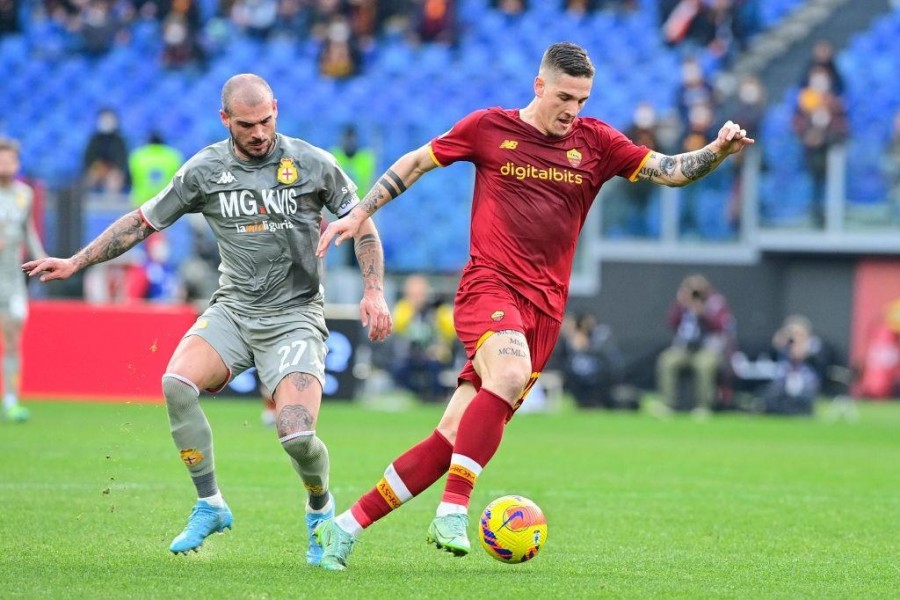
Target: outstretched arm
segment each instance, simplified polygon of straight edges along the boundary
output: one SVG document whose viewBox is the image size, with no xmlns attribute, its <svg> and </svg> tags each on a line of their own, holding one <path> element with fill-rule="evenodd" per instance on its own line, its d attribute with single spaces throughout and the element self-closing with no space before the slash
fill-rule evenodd
<svg viewBox="0 0 900 600">
<path fill-rule="evenodd" d="M 364 288 L 363 298 L 360 303 L 360 316 L 363 327 L 369 326 L 369 339 L 373 341 L 380 341 L 388 337 L 392 330 L 392 319 L 384 297 L 384 257 L 382 245 L 376 227 L 370 219 L 359 225 L 358 233 L 355 239 L 355 252 L 363 280 Z"/>
<path fill-rule="evenodd" d="M 112 223 L 106 230 L 83 249 L 69 259 L 43 258 L 22 264 L 23 271 L 31 277 L 43 273 L 40 278 L 41 282 L 59 279 L 65 279 L 91 265 L 110 260 L 122 254 L 149 236 L 154 230 L 143 218 L 138 208 Z"/>
<path fill-rule="evenodd" d="M 347 240 L 356 237 L 360 224 L 373 215 L 378 209 L 403 193 L 419 179 L 422 175 L 438 166 L 432 157 L 430 145 L 426 145 L 406 154 L 396 161 L 379 179 L 374 186 L 351 212 L 342 218 L 330 223 L 320 238 L 316 253 L 320 258 L 324 256 L 332 240 L 338 245 Z"/>
<path fill-rule="evenodd" d="M 717 138 L 702 149 L 673 156 L 652 152 L 637 174 L 637 178 L 672 187 L 679 187 L 687 185 L 704 177 L 715 169 L 731 154 L 739 153 L 745 146 L 752 145 L 756 140 L 747 137 L 747 132 L 731 121 L 727 121 L 718 133 Z"/>
</svg>

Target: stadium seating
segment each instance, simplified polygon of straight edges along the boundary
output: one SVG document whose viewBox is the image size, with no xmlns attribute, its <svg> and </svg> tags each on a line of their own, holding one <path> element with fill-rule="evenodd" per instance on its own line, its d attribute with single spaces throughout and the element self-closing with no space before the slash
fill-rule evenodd
<svg viewBox="0 0 900 600">
<path fill-rule="evenodd" d="M 96 110 L 110 105 L 121 113 L 123 132 L 132 147 L 144 142 L 151 130 L 159 130 L 167 141 L 188 156 L 224 135 L 217 114 L 221 84 L 229 76 L 240 71 L 254 71 L 270 80 L 280 102 L 280 129 L 326 147 L 335 143 L 344 124 L 356 122 L 363 142 L 377 149 L 382 168 L 406 151 L 424 143 L 471 110 L 486 106 L 522 106 L 531 98 L 531 76 L 544 48 L 561 37 L 585 45 L 598 65 L 594 98 L 585 111 L 622 128 L 628 125 L 634 105 L 648 99 L 662 112 L 672 107 L 679 76 L 679 57 L 651 32 L 658 31 L 657 1 L 642 0 L 639 12 L 599 11 L 579 19 L 563 13 L 558 2 L 532 2 L 529 10 L 513 18 L 491 8 L 489 0 L 459 0 L 462 37 L 454 49 L 434 44 L 414 46 L 395 36 L 384 36 L 365 56 L 365 73 L 346 82 L 320 78 L 316 69 L 317 44 L 311 40 L 288 40 L 280 36 L 268 42 L 242 35 L 222 19 L 210 21 L 216 8 L 212 0 L 200 2 L 201 13 L 210 25 L 207 36 L 211 52 L 206 68 L 165 69 L 159 59 L 162 48 L 158 21 L 137 19 L 130 27 L 130 41 L 97 58 L 79 55 L 77 38 L 49 18 L 38 16 L 23 19 L 25 33 L 0 38 L 0 70 L 17 75 L 3 83 L 6 118 L 0 122 L 0 132 L 22 139 L 24 169 L 56 189 L 78 178 L 82 155 Z M 390 268 L 412 271 L 435 263 L 448 270 L 458 269 L 466 258 L 471 170 L 457 165 L 413 188 L 402 203 L 404 211 L 417 217 L 382 223 Z M 789 11 L 799 0 L 764 2 L 760 21 L 769 26 Z M 420 224 L 436 218 L 443 232 L 418 232 Z M 705 227 L 703 235 L 724 236 L 721 222 Z"/>
<path fill-rule="evenodd" d="M 889 138 L 893 116 L 900 107 L 900 88 L 893 83 L 900 68 L 900 6 L 891 13 L 876 20 L 869 30 L 854 37 L 846 48 L 837 55 L 837 63 L 846 84 L 844 99 L 848 114 L 851 136 L 847 147 L 848 163 L 847 167 L 851 185 L 847 186 L 848 215 L 863 214 L 873 211 L 876 220 L 885 216 L 886 185 L 880 168 L 884 149 Z M 789 90 L 781 100 L 770 109 L 763 135 L 765 151 L 769 168 L 763 184 L 761 215 L 764 223 L 776 226 L 790 225 L 802 220 L 811 201 L 811 186 L 802 163 L 802 148 L 789 126 L 798 91 L 796 87 Z"/>
</svg>

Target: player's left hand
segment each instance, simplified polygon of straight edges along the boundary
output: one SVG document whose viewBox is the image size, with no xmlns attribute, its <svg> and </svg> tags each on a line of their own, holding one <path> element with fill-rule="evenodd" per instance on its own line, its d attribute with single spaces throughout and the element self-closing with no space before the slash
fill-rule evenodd
<svg viewBox="0 0 900 600">
<path fill-rule="evenodd" d="M 375 342 L 382 341 L 388 337 L 392 332 L 392 317 L 385 300 L 383 294 L 373 291 L 366 291 L 360 303 L 360 317 L 362 325 L 369 328 L 369 332 L 368 336 L 370 340 Z"/>
<path fill-rule="evenodd" d="M 754 139 L 747 137 L 747 131 L 738 124 L 728 120 L 719 131 L 716 139 L 713 143 L 718 146 L 719 150 L 724 152 L 728 155 L 739 153 L 745 147 L 755 143 Z"/>
<path fill-rule="evenodd" d="M 362 223 L 351 213 L 333 222 L 329 223 L 327 227 L 320 237 L 316 252 L 317 258 L 324 258 L 332 239 L 336 246 L 340 246 L 344 241 L 354 239 Z"/>
</svg>

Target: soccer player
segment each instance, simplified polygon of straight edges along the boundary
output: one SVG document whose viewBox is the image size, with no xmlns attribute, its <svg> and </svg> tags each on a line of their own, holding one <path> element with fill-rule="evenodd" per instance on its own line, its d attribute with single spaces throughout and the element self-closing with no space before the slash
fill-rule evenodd
<svg viewBox="0 0 900 600">
<path fill-rule="evenodd" d="M 19 267 L 21 263 L 23 242 L 31 258 L 44 258 L 46 254 L 35 229 L 32 217 L 33 201 L 33 191 L 28 185 L 15 179 L 20 167 L 19 143 L 9 139 L 0 139 L 0 324 L 3 340 L 2 373 L 3 383 L 2 418 L 22 422 L 29 420 L 29 411 L 18 402 L 21 365 L 20 350 L 22 326 L 27 315 L 27 288 Z"/>
<path fill-rule="evenodd" d="M 317 534 L 326 551 L 320 565 L 331 570 L 343 570 L 356 538 L 367 527 L 430 486 L 449 471 L 441 501 L 427 534 L 427 541 L 460 557 L 470 552 L 467 509 L 475 481 L 499 446 L 504 428 L 542 371 L 559 336 L 576 243 L 588 211 L 604 182 L 615 176 L 673 186 L 687 185 L 711 172 L 729 155 L 754 142 L 737 124 L 727 121 L 713 141 L 700 150 L 670 157 L 635 144 L 603 121 L 577 117 L 591 93 L 594 68 L 584 49 L 570 43 L 557 43 L 547 49 L 534 82 L 534 99 L 522 110 L 487 109 L 470 113 L 446 133 L 398 159 L 350 214 L 329 225 L 316 251 L 322 257 L 332 239 L 337 244 L 352 237 L 377 209 L 404 192 L 429 170 L 465 159 L 477 168 L 471 219 L 470 260 L 463 271 L 455 302 L 454 325 L 470 359 L 458 376 L 458 385 L 434 433 L 390 463 L 378 484 L 347 511 L 318 527 Z"/>
<path fill-rule="evenodd" d="M 161 380 L 174 441 L 196 487 L 198 499 L 184 529 L 169 546 L 173 554 L 196 550 L 210 534 L 232 527 L 232 515 L 216 483 L 211 429 L 197 399 L 201 390 L 219 391 L 231 378 L 255 364 L 263 384 L 275 394 L 277 435 L 307 491 L 306 521 L 310 543 L 306 562 L 318 565 L 322 551 L 312 534 L 316 525 L 334 512 L 334 501 L 328 490 L 329 459 L 326 447 L 315 433 L 325 375 L 326 329 L 319 260 L 315 254 L 323 206 L 340 217 L 359 204 L 356 187 L 328 153 L 304 141 L 276 133 L 277 103 L 267 82 L 253 73 L 230 77 L 222 89 L 220 118 L 231 136 L 205 148 L 188 160 L 165 189 L 138 209 L 122 217 L 77 254 L 67 259 L 51 258 L 23 264 L 24 271 L 45 281 L 65 278 L 88 266 L 112 259 L 189 212 L 202 213 L 215 234 L 221 252 L 220 283 L 209 306 L 179 343 Z M 372 341 L 380 341 L 391 333 L 392 322 L 383 294 L 383 251 L 376 229 L 370 225 L 359 228 L 354 247 L 365 285 L 359 313 Z"/>
</svg>

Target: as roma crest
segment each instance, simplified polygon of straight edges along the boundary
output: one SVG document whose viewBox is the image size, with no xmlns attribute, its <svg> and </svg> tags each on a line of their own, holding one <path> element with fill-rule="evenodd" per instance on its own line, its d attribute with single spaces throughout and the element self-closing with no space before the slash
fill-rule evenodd
<svg viewBox="0 0 900 600">
<path fill-rule="evenodd" d="M 573 167 L 577 168 L 581 164 L 582 160 L 582 154 L 576 149 L 570 149 L 566 154 L 568 161 Z"/>
<path fill-rule="evenodd" d="M 282 158 L 278 166 L 277 173 L 277 181 L 283 184 L 288 185 L 295 183 L 299 176 L 298 170 L 294 162 L 293 158 Z"/>
</svg>

